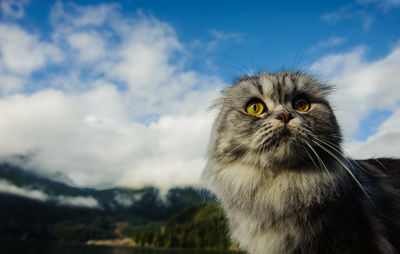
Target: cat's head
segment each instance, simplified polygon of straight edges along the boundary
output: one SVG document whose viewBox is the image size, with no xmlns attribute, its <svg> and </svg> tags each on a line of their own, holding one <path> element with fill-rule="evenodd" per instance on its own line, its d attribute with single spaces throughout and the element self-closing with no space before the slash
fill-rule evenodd
<svg viewBox="0 0 400 254">
<path fill-rule="evenodd" d="M 241 163 L 258 165 L 259 167 L 282 168 L 295 167 L 303 165 L 319 163 L 316 154 L 325 154 L 323 147 L 331 151 L 340 150 L 341 134 L 334 114 L 326 98 L 329 88 L 308 75 L 297 72 L 279 72 L 274 74 L 264 73 L 254 76 L 240 78 L 235 85 L 225 88 L 216 104 L 221 109 L 215 121 L 210 146 L 210 159 L 217 163 Z"/>
</svg>

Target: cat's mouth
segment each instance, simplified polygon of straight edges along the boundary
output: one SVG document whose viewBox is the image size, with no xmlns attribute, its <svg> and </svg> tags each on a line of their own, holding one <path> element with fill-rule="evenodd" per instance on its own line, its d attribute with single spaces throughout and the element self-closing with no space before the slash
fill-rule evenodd
<svg viewBox="0 0 400 254">
<path fill-rule="evenodd" d="M 286 127 L 285 127 L 274 130 L 273 138 L 269 139 L 266 140 L 263 145 L 269 149 L 285 149 L 291 146 L 291 144 L 294 140 L 295 135 L 294 135 L 293 131 Z"/>
<path fill-rule="evenodd" d="M 278 133 L 277 137 L 279 140 L 287 142 L 292 136 L 293 138 L 293 132 L 286 126 L 284 126 Z"/>
<path fill-rule="evenodd" d="M 264 143 L 264 151 L 268 151 L 268 160 L 271 165 L 276 168 L 283 167 L 290 167 L 301 162 L 302 158 L 301 153 L 299 155 L 298 151 L 301 151 L 302 147 L 301 141 L 299 139 L 298 131 L 294 128 L 283 127 L 275 129 L 273 137 Z"/>
<path fill-rule="evenodd" d="M 291 128 L 287 126 L 283 126 L 275 129 L 270 137 L 270 138 L 265 139 L 262 144 L 264 150 L 276 150 L 274 151 L 282 150 L 287 151 L 292 150 L 293 147 L 297 147 L 298 142 L 297 137 L 297 133 L 296 129 Z"/>
</svg>

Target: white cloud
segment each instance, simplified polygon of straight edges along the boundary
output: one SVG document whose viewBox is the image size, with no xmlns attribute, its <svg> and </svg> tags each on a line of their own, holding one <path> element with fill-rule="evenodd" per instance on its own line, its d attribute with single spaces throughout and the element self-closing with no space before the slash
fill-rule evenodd
<svg viewBox="0 0 400 254">
<path fill-rule="evenodd" d="M 400 0 L 357 0 L 357 3 L 364 4 L 362 5 L 374 4 L 378 6 L 378 8 L 382 9 L 383 11 L 387 11 L 393 8 L 400 6 Z"/>
<path fill-rule="evenodd" d="M 357 0 L 353 3 L 344 5 L 336 10 L 325 14 L 321 16 L 321 20 L 322 20 L 330 24 L 335 24 L 343 20 L 356 19 L 360 20 L 364 31 L 368 30 L 377 18 L 376 12 L 371 11 L 370 5 L 371 6 L 382 14 L 386 14 L 392 10 L 400 6 L 400 0 Z"/>
<path fill-rule="evenodd" d="M 6 180 L 0 179 L 0 193 L 5 193 L 9 194 L 37 200 L 44 202 L 50 200 L 57 203 L 61 205 L 82 207 L 95 208 L 101 208 L 97 200 L 90 196 L 50 196 L 44 192 L 40 190 L 34 189 L 28 186 L 21 187 L 17 186 L 10 182 Z"/>
<path fill-rule="evenodd" d="M 324 14 L 321 18 L 322 20 L 332 24 L 334 24 L 342 20 L 342 19 L 346 19 L 351 18 L 352 15 L 351 14 L 353 7 L 354 6 L 349 4 L 342 7 L 335 11 L 328 13 Z"/>
<path fill-rule="evenodd" d="M 130 170 L 126 170 L 117 183 L 124 186 L 138 186 L 142 187 L 153 184 L 160 186 L 168 185 L 168 187 L 177 186 L 198 185 L 201 173 L 205 165 L 205 158 L 209 135 L 210 135 L 210 127 L 214 118 L 214 114 L 205 112 L 191 116 L 164 116 L 156 123 L 151 123 L 149 127 L 143 135 L 151 137 L 141 146 L 144 150 L 138 155 L 142 158 L 137 160 Z M 156 142 L 157 145 L 146 146 L 145 143 L 152 140 Z"/>
<path fill-rule="evenodd" d="M 153 185 L 166 189 L 170 187 L 196 184 L 204 166 L 205 156 L 213 115 L 205 112 L 223 86 L 219 78 L 207 76 L 185 69 L 186 53 L 173 28 L 169 24 L 138 12 L 136 17 L 125 18 L 120 16 L 116 5 L 103 5 L 84 7 L 57 2 L 51 16 L 54 32 L 47 44 L 18 27 L 12 28 L 33 39 L 35 45 L 48 45 L 60 49 L 64 59 L 60 64 L 64 70 L 53 77 L 51 73 L 43 79 L 41 85 L 33 87 L 34 92 L 26 94 L 16 89 L 0 99 L 0 132 L 8 135 L 0 135 L 0 158 L 11 160 L 16 155 L 27 155 L 24 166 L 51 176 L 60 171 L 79 185 L 99 186 L 120 185 L 134 187 Z M 34 64 L 21 73 L 31 84 L 36 82 L 29 75 L 34 71 L 41 71 L 52 61 Z M 141 121 L 150 116 L 157 116 L 158 120 L 146 125 Z M 93 13 L 104 13 L 108 18 L 102 19 Z"/>
<path fill-rule="evenodd" d="M 346 42 L 346 39 L 341 37 L 331 37 L 326 40 L 322 41 L 320 41 L 314 45 L 311 46 L 308 51 L 311 52 L 315 52 L 315 51 L 327 48 L 332 47 L 338 46 Z"/>
<path fill-rule="evenodd" d="M 228 32 L 217 30 L 211 30 L 209 31 L 210 35 L 214 38 L 207 44 L 206 50 L 209 51 L 215 50 L 216 48 L 222 44 L 226 46 L 227 45 L 228 45 L 242 41 L 244 37 L 244 33 L 232 32 Z"/>
<path fill-rule="evenodd" d="M 26 197 L 31 199 L 35 199 L 41 201 L 45 201 L 49 198 L 47 194 L 43 193 L 42 191 L 30 189 L 28 188 L 22 188 L 14 185 L 6 180 L 0 179 L 0 192 L 2 193 L 6 193 L 19 196 Z"/>
<path fill-rule="evenodd" d="M 204 108 L 210 104 L 209 98 L 203 98 L 196 101 L 196 97 L 176 106 L 180 111 L 172 115 L 162 115 L 157 122 L 152 122 L 148 127 L 143 124 L 131 121 L 126 111 L 127 107 L 120 103 L 120 94 L 111 88 L 103 87 L 75 97 L 69 97 L 60 92 L 50 90 L 41 92 L 30 96 L 16 96 L 0 101 L 0 113 L 5 121 L 0 123 L 0 131 L 8 134 L 0 137 L 0 157 L 6 158 L 16 154 L 28 154 L 33 150 L 37 151 L 26 166 L 38 169 L 43 173 L 52 173 L 59 170 L 65 173 L 78 184 L 83 185 L 116 184 L 133 187 L 140 187 L 156 184 L 163 187 L 196 184 L 201 171 L 204 165 L 204 158 L 213 116 L 204 112 Z M 201 105 L 202 109 L 195 109 L 197 102 L 208 101 Z"/>
<path fill-rule="evenodd" d="M 11 94 L 18 91 L 22 90 L 26 81 L 26 79 L 16 75 L 12 75 L 4 73 L 3 72 L 2 74 L 0 70 L 0 96 L 2 95 Z"/>
<path fill-rule="evenodd" d="M 314 63 L 311 67 L 312 70 L 327 78 L 332 79 L 333 77 L 343 73 L 349 74 L 354 72 L 354 70 L 363 68 L 362 60 L 363 62 L 363 57 L 365 53 L 365 47 L 360 46 L 354 49 L 350 52 L 344 53 L 330 54 L 322 57 Z"/>
<path fill-rule="evenodd" d="M 344 133 L 347 141 L 346 144 L 351 155 L 362 157 L 366 157 L 375 155 L 384 156 L 399 156 L 400 147 L 397 141 L 400 134 L 400 128 L 396 128 L 400 120 L 398 107 L 400 100 L 400 77 L 398 74 L 400 71 L 400 46 L 398 45 L 386 56 L 381 59 L 374 61 L 368 61 L 364 59 L 365 52 L 365 48 L 361 47 L 357 48 L 350 52 L 342 54 L 329 55 L 322 58 L 311 66 L 315 73 L 319 73 L 332 83 L 336 85 L 336 90 L 331 99 L 337 114 L 339 121 L 343 127 Z M 355 141 L 353 137 L 355 136 L 357 130 L 363 126 L 359 126 L 362 119 L 369 115 L 374 110 L 387 110 L 395 112 L 388 120 L 380 126 L 376 134 L 368 138 L 366 142 Z"/>
<path fill-rule="evenodd" d="M 58 48 L 49 43 L 40 41 L 37 35 L 34 35 L 29 33 L 17 26 L 0 24 L 0 51 L 1 57 L 0 65 L 3 70 L 16 74 L 25 75 L 29 75 L 34 71 L 44 67 L 47 64 L 51 62 L 58 62 L 62 60 L 62 55 Z"/>
<path fill-rule="evenodd" d="M 73 33 L 67 36 L 67 40 L 71 46 L 73 48 L 77 50 L 77 60 L 84 62 L 93 62 L 105 56 L 105 43 L 103 39 L 102 39 L 100 35 L 93 31 L 94 32 L 83 32 Z"/>
<path fill-rule="evenodd" d="M 151 96 L 155 93 L 161 93 L 165 96 L 171 96 L 175 97 L 174 93 L 180 93 L 181 86 L 177 87 L 179 90 L 175 90 L 171 83 L 179 80 L 169 80 L 177 76 L 186 74 L 178 70 L 179 66 L 169 64 L 169 59 L 173 53 L 180 50 L 181 46 L 178 41 L 174 31 L 169 25 L 151 18 L 141 20 L 131 29 L 127 31 L 128 35 L 124 38 L 124 42 L 117 51 L 118 62 L 113 64 L 108 74 L 110 78 L 116 79 L 127 84 L 130 90 L 136 95 L 142 97 L 146 95 Z M 193 81 L 188 84 L 177 84 L 180 85 L 192 85 Z"/>
<path fill-rule="evenodd" d="M 0 155 L 6 157 L 12 154 L 25 154 L 40 147 L 39 144 L 56 145 L 58 140 L 66 135 L 75 128 L 74 123 L 76 122 L 71 101 L 64 96 L 62 92 L 53 90 L 45 90 L 29 96 L 20 94 L 7 97 L 0 100 L 0 114 L 3 116 L 0 122 L 0 133 L 6 133 L 6 135 L 0 135 Z"/>
<path fill-rule="evenodd" d="M 135 199 L 127 195 L 122 194 L 118 193 L 116 195 L 115 193 L 114 199 L 117 203 L 123 206 L 128 207 L 132 205 L 134 203 Z"/>
<path fill-rule="evenodd" d="M 118 191 L 114 193 L 114 201 L 115 201 L 120 205 L 127 207 L 131 206 L 135 202 L 141 200 L 143 193 L 141 192 L 133 194 L 132 193 L 126 194 L 125 194 Z"/>
<path fill-rule="evenodd" d="M 22 18 L 25 14 L 25 9 L 24 11 L 25 6 L 29 3 L 29 0 L 3 0 L 1 1 L 0 2 L 0 9 L 3 15 L 6 16 L 18 19 Z"/>
<path fill-rule="evenodd" d="M 40 41 L 39 36 L 35 34 L 32 34 L 15 25 L 10 25 L 0 24 L 0 96 L 14 93 L 22 90 L 28 82 L 27 78 L 34 72 L 39 70 L 53 63 L 58 63 L 62 61 L 63 57 L 62 52 L 53 44 L 48 42 Z"/>
<path fill-rule="evenodd" d="M 385 121 L 379 128 L 376 134 L 371 136 L 364 142 L 356 141 L 352 140 L 347 143 L 346 148 L 349 153 L 354 155 L 357 158 L 369 158 L 373 157 L 377 158 L 382 157 L 390 157 L 399 158 L 400 123 L 400 108 L 397 108 L 390 118 Z"/>
<path fill-rule="evenodd" d="M 322 20 L 330 24 L 335 24 L 341 21 L 355 18 L 360 20 L 363 28 L 366 32 L 375 20 L 375 16 L 367 9 L 354 4 L 348 4 L 332 12 L 327 13 L 321 16 L 321 20 Z"/>
<path fill-rule="evenodd" d="M 55 201 L 61 205 L 72 206 L 82 207 L 95 208 L 99 208 L 100 206 L 97 200 L 90 196 L 78 196 L 74 197 L 70 196 L 58 196 Z"/>
<path fill-rule="evenodd" d="M 100 4 L 93 6 L 80 6 L 72 2 L 65 4 L 61 1 L 57 1 L 52 8 L 50 15 L 50 21 L 52 25 L 57 26 L 62 24 L 66 24 L 71 25 L 75 27 L 83 27 L 87 26 L 98 27 L 103 25 L 111 19 L 111 20 L 118 15 L 117 10 L 121 7 L 117 4 Z"/>
</svg>

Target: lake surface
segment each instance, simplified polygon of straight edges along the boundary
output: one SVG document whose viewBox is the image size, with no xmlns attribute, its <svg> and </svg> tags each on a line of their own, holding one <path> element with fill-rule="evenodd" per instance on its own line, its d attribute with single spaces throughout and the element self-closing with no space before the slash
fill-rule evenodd
<svg viewBox="0 0 400 254">
<path fill-rule="evenodd" d="M 191 250 L 187 249 L 154 249 L 140 248 L 118 247 L 98 246 L 77 244 L 55 243 L 43 242 L 0 239 L 0 254 L 71 254 L 226 254 L 237 253 L 239 252 L 221 251 Z"/>
</svg>

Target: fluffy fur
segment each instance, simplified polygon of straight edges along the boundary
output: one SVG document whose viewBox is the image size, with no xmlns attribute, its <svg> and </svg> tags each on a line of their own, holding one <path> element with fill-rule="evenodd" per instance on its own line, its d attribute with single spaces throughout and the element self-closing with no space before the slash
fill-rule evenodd
<svg viewBox="0 0 400 254">
<path fill-rule="evenodd" d="M 397 253 L 400 249 L 400 180 L 399 161 L 386 159 L 363 161 L 354 161 L 345 157 L 341 147 L 341 133 L 334 114 L 326 98 L 329 88 L 308 75 L 297 72 L 280 72 L 275 74 L 263 73 L 256 76 L 240 78 L 235 85 L 225 88 L 215 106 L 220 108 L 220 112 L 215 121 L 210 142 L 208 163 L 203 173 L 206 187 L 217 195 L 228 218 L 231 235 L 239 244 L 241 248 L 252 254 L 329 253 Z M 266 107 L 265 112 L 257 116 L 250 115 L 246 110 L 246 104 L 255 99 L 262 101 Z M 307 112 L 295 111 L 293 103 L 299 97 L 307 99 L 311 106 Z M 282 115 L 290 116 L 288 121 L 283 121 Z"/>
</svg>

